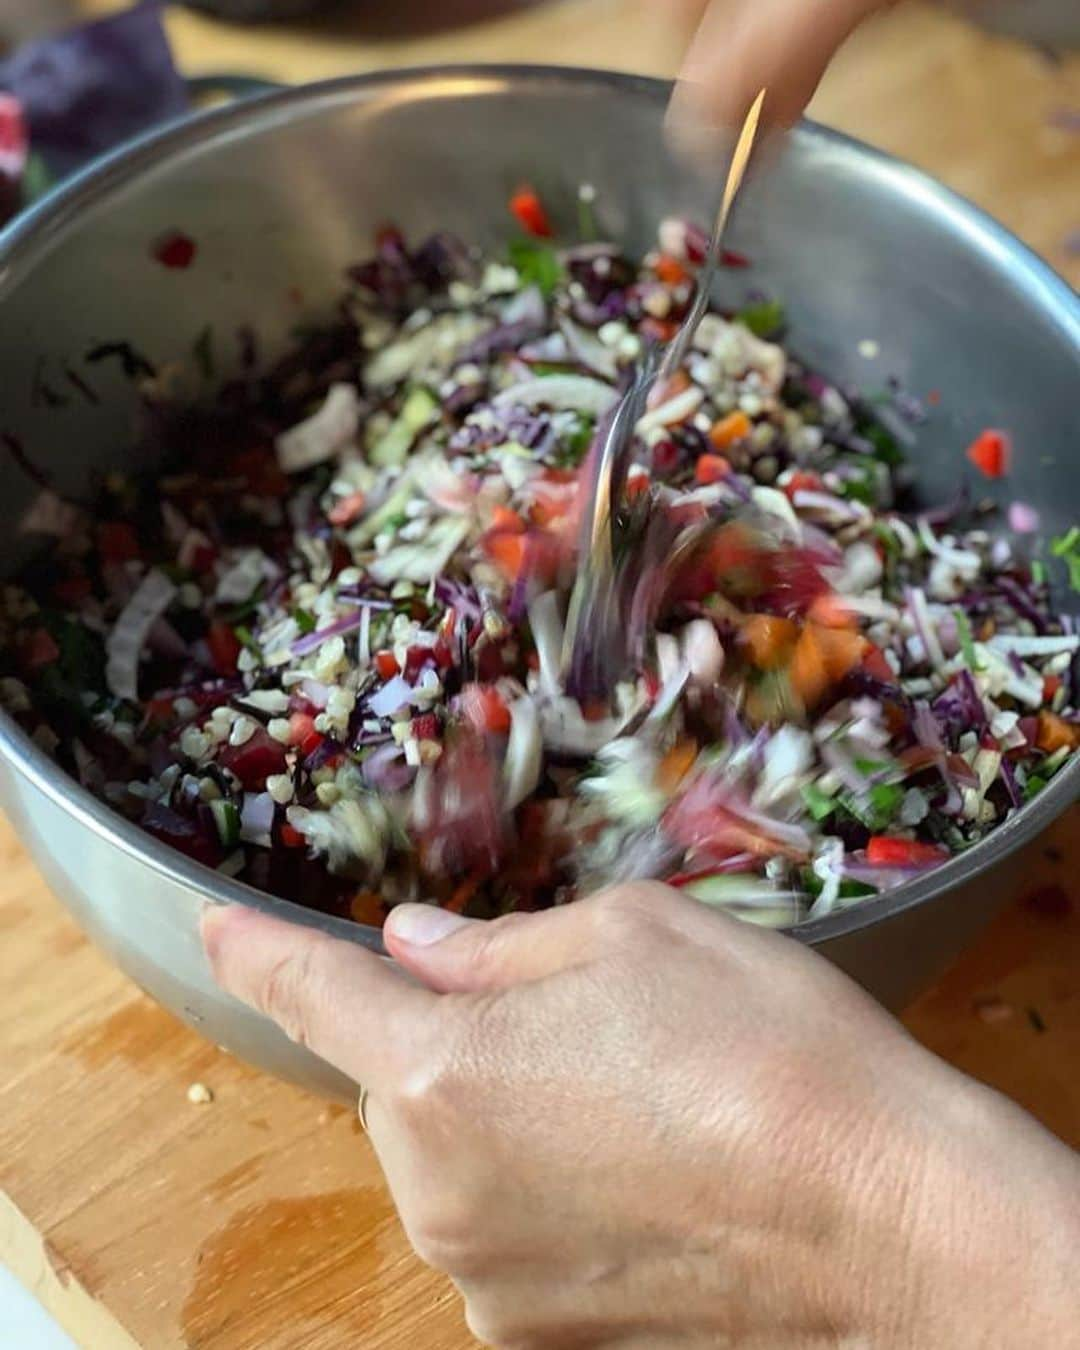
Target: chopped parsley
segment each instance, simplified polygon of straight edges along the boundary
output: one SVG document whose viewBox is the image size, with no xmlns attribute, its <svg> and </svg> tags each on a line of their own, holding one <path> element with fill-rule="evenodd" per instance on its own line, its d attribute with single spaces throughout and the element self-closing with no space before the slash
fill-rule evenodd
<svg viewBox="0 0 1080 1350">
<path fill-rule="evenodd" d="M 838 808 L 840 804 L 837 800 L 824 792 L 815 784 L 810 783 L 803 786 L 802 793 L 804 802 L 813 819 L 819 823 L 829 818 Z"/>
<path fill-rule="evenodd" d="M 551 245 L 541 240 L 521 238 L 512 240 L 509 246 L 510 261 L 518 272 L 525 286 L 536 285 L 547 299 L 551 296 L 562 279 L 563 270 L 556 251 Z"/>
<path fill-rule="evenodd" d="M 746 306 L 736 314 L 736 319 L 759 338 L 765 339 L 775 335 L 784 327 L 786 315 L 783 305 L 777 300 L 765 300 Z"/>
<path fill-rule="evenodd" d="M 1051 543 L 1051 552 L 1053 556 L 1060 559 L 1066 564 L 1069 575 L 1069 584 L 1073 590 L 1080 592 L 1080 526 L 1073 526 L 1066 534 L 1053 539 Z"/>
<path fill-rule="evenodd" d="M 954 614 L 961 651 L 964 663 L 971 672 L 980 669 L 976 654 L 970 622 L 966 613 L 960 609 L 955 609 Z"/>
</svg>

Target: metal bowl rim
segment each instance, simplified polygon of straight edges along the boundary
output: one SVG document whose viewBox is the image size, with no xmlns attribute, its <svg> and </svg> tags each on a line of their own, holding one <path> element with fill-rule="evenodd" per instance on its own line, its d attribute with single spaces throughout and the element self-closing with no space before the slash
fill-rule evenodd
<svg viewBox="0 0 1080 1350">
<path fill-rule="evenodd" d="M 176 153 L 202 145 L 233 125 L 275 120 L 270 114 L 394 86 L 422 88 L 442 80 L 487 80 L 599 86 L 643 95 L 662 106 L 670 94 L 670 81 L 606 70 L 523 64 L 462 64 L 394 69 L 344 77 L 277 90 L 195 114 L 149 132 L 87 166 L 0 231 L 0 302 L 24 265 L 86 207 Z M 149 835 L 99 800 L 56 764 L 6 713 L 0 711 L 0 756 L 58 807 L 96 834 L 172 882 L 182 884 L 211 904 L 240 903 L 382 952 L 380 931 L 281 899 L 200 865 Z M 986 212 L 912 165 L 836 130 L 804 119 L 795 135 L 832 145 L 887 174 L 894 184 L 963 223 L 972 241 L 1006 259 L 1005 266 L 1063 330 L 1063 339 L 1080 347 L 1080 297 L 1051 267 Z M 1080 796 L 1080 758 L 1061 772 L 1033 802 L 968 852 L 880 897 L 785 931 L 814 946 L 851 935 L 970 882 L 1034 838 Z"/>
</svg>

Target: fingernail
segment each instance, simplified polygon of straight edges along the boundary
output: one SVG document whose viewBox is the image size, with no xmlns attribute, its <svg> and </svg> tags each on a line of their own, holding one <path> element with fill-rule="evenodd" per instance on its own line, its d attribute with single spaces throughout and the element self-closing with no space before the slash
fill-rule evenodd
<svg viewBox="0 0 1080 1350">
<path fill-rule="evenodd" d="M 427 947 L 437 944 L 458 930 L 471 924 L 473 920 L 432 905 L 420 904 L 406 904 L 394 909 L 387 920 L 387 927 L 395 938 L 408 945 L 419 947 Z"/>
</svg>

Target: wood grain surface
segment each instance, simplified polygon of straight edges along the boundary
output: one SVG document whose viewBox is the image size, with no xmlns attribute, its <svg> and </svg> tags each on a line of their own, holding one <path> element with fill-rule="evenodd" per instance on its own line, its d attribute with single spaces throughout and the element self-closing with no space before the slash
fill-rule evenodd
<svg viewBox="0 0 1080 1350">
<path fill-rule="evenodd" d="M 473 1346 L 452 1291 L 411 1257 L 367 1143 L 352 1116 L 258 1075 L 195 1036 L 141 995 L 88 945 L 46 888 L 9 829 L 0 825 L 0 1258 L 35 1289 L 81 1346 L 94 1350 L 219 1350 L 465 1350 Z M 861 34 L 841 58 L 815 103 L 816 115 L 919 163 L 988 208 L 1078 284 L 1080 262 L 1063 243 L 1080 224 L 1080 136 L 1050 126 L 1055 109 L 1080 107 L 1080 60 L 1056 66 L 1028 51 L 975 32 L 932 10 L 900 8 Z M 1080 993 L 1080 811 L 1029 852 L 1028 890 L 942 983 L 909 1012 L 907 1024 L 930 1048 L 1016 1098 L 1072 1144 L 1080 1146 Z M 235 29 L 175 10 L 169 20 L 181 62 L 192 72 L 238 70 L 291 80 L 432 60 L 551 60 L 671 74 L 678 59 L 679 37 L 656 0 L 565 0 L 547 5 L 476 0 L 362 0 L 338 23 L 270 30 Z M 200 1106 L 187 1098 L 192 1083 L 205 1084 L 214 1100 Z M 87 15 L 116 7 L 107 0 L 78 0 Z"/>
</svg>

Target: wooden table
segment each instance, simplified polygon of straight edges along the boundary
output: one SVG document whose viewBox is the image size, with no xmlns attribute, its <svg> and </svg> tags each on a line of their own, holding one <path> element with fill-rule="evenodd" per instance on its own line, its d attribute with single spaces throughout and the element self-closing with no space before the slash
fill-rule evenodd
<svg viewBox="0 0 1080 1350">
<path fill-rule="evenodd" d="M 88 1350 L 339 1350 L 463 1350 L 472 1345 L 453 1295 L 411 1257 L 369 1149 L 350 1114 L 263 1078 L 196 1037 L 143 997 L 86 943 L 47 890 L 8 828 L 0 828 L 0 1260 L 14 1268 Z M 1063 239 L 1080 224 L 1080 137 L 1048 126 L 1054 108 L 1080 105 L 1080 60 L 1055 68 L 1039 57 L 975 33 L 930 10 L 898 10 L 863 32 L 843 55 L 815 103 L 815 114 L 922 164 L 993 211 L 1080 284 L 1080 259 L 1068 257 Z M 940 985 L 909 1012 L 908 1025 L 931 1048 L 1011 1095 L 1080 1147 L 1080 901 L 1073 881 L 1080 858 L 1079 812 L 1030 851 L 1029 890 Z M 179 12 L 169 19 L 180 58 L 190 72 L 238 69 L 294 80 L 387 65 L 450 59 L 560 59 L 671 74 L 678 59 L 678 40 L 652 0 L 572 0 L 540 6 L 464 0 L 365 0 L 344 23 L 281 31 L 234 30 Z M 426 34 L 418 15 L 429 9 L 443 15 L 444 31 Z M 214 1101 L 200 1106 L 187 1098 L 195 1082 L 210 1087 Z M 81 0 L 87 14 L 113 7 L 104 0 Z"/>
</svg>

